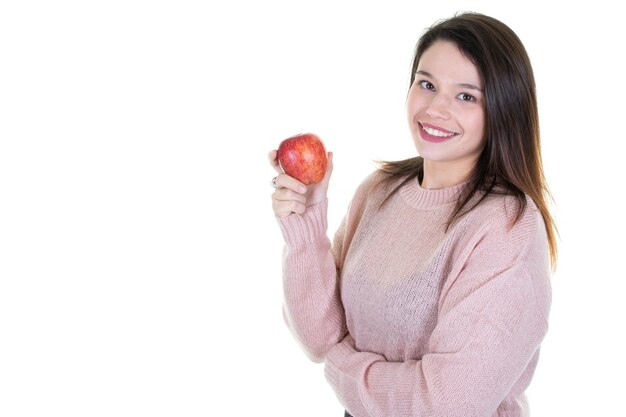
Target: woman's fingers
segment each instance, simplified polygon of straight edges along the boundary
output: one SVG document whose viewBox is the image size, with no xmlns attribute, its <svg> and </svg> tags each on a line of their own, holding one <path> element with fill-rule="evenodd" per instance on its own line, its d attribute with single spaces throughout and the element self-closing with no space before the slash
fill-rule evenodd
<svg viewBox="0 0 626 417">
<path fill-rule="evenodd" d="M 297 193 L 303 194 L 307 192 L 307 187 L 303 183 L 292 177 L 284 173 L 281 173 L 274 178 L 273 183 L 277 189 L 286 188 L 293 191 Z"/>
<path fill-rule="evenodd" d="M 276 189 L 272 195 L 272 204 L 275 214 L 279 217 L 286 217 L 293 213 L 302 214 L 306 211 L 306 195 L 296 192 L 289 188 L 281 187 Z M 287 180 L 292 177 L 287 176 Z"/>
<path fill-rule="evenodd" d="M 299 214 L 303 214 L 306 210 L 306 206 L 299 202 L 294 200 L 284 201 L 274 200 L 273 198 L 272 203 L 274 212 L 276 216 L 284 218 L 294 213 Z"/>
<path fill-rule="evenodd" d="M 273 150 L 268 154 L 268 158 L 269 160 L 271 165 L 277 173 L 281 173 L 283 172 L 282 168 L 281 168 L 277 158 L 277 150 Z"/>
<path fill-rule="evenodd" d="M 278 188 L 272 195 L 272 199 L 278 201 L 296 201 L 305 205 L 306 201 L 306 196 L 303 194 L 301 194 L 287 188 Z"/>
<path fill-rule="evenodd" d="M 272 203 L 275 214 L 279 217 L 286 217 L 293 213 L 302 214 L 306 211 L 306 207 L 311 205 L 316 204 L 325 199 L 331 176 L 333 169 L 333 156 L 332 152 L 327 152 L 328 164 L 327 169 L 324 177 L 320 183 L 307 186 L 300 181 L 284 173 L 277 159 L 277 151 L 273 150 L 269 152 L 268 157 L 271 165 L 278 174 L 272 181 L 272 184 L 276 189 L 272 195 Z"/>
<path fill-rule="evenodd" d="M 302 214 L 306 211 L 306 205 L 307 197 L 302 193 L 293 190 L 285 186 L 281 186 L 281 184 L 286 184 L 298 187 L 299 182 L 285 174 L 280 174 L 277 178 L 276 182 L 278 187 L 272 195 L 272 206 L 275 214 L 279 217 L 286 217 L 293 213 Z"/>
<path fill-rule="evenodd" d="M 276 188 L 288 188 L 302 194 L 306 193 L 307 189 L 305 185 L 301 182 L 290 176 L 284 173 L 277 159 L 277 150 L 273 150 L 267 155 L 271 165 L 279 175 L 276 176 L 272 181 L 273 186 Z"/>
<path fill-rule="evenodd" d="M 292 177 L 284 173 L 279 173 L 272 182 L 276 189 L 272 195 L 272 205 L 274 213 L 279 217 L 286 217 L 293 213 L 302 214 L 306 211 L 306 203 L 307 199 L 306 195 L 307 187 L 299 181 Z"/>
</svg>

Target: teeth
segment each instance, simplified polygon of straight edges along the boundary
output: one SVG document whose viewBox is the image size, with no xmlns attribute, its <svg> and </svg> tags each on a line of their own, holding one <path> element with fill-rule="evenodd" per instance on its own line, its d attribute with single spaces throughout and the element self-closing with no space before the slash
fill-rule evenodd
<svg viewBox="0 0 626 417">
<path fill-rule="evenodd" d="M 456 133 L 445 133 L 441 131 L 427 127 L 424 127 L 423 125 L 423 129 L 430 135 L 440 137 L 449 137 L 454 135 Z"/>
</svg>

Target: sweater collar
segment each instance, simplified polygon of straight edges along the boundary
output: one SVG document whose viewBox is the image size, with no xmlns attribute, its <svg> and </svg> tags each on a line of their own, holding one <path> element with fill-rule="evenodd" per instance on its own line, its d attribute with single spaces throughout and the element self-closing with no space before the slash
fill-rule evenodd
<svg viewBox="0 0 626 417">
<path fill-rule="evenodd" d="M 455 203 L 462 189 L 467 182 L 463 182 L 449 187 L 438 189 L 428 189 L 422 188 L 417 178 L 415 178 L 403 186 L 399 191 L 400 194 L 406 203 L 415 208 L 424 209 L 435 208 Z"/>
</svg>

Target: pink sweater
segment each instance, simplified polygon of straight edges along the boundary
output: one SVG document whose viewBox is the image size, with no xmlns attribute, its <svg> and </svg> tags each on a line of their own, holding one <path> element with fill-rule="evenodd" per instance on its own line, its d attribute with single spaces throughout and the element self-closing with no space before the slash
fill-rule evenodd
<svg viewBox="0 0 626 417">
<path fill-rule="evenodd" d="M 547 241 L 543 219 L 530 199 L 523 217 L 512 227 L 516 204 L 512 197 L 491 196 L 445 231 L 445 226 L 461 186 L 435 190 L 422 189 L 416 180 L 406 185 L 379 210 L 379 204 L 391 188 L 375 185 L 384 174 L 377 172 L 367 178 L 358 189 L 332 244 L 327 236 L 327 201 L 310 207 L 303 215 L 293 214 L 279 221 L 286 243 L 283 258 L 285 319 L 306 352 L 314 361 L 325 361 L 325 375 L 343 406 L 355 417 L 426 417 L 515 417 L 529 415 L 524 393 L 537 365 L 540 344 L 547 330 L 551 297 Z"/>
</svg>

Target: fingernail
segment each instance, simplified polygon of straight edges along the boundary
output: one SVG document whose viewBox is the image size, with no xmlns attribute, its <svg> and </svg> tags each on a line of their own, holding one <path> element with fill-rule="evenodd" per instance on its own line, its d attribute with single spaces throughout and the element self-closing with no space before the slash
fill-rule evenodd
<svg viewBox="0 0 626 417">
<path fill-rule="evenodd" d="M 303 194 L 306 193 L 306 189 L 307 190 L 305 186 L 300 186 L 299 188 L 299 192 Z"/>
</svg>

